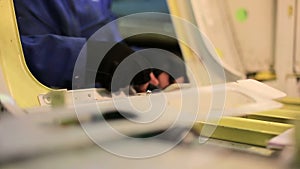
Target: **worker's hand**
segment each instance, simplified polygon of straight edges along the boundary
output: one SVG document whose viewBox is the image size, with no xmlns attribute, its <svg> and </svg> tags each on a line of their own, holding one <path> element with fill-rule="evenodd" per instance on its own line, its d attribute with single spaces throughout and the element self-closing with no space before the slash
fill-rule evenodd
<svg viewBox="0 0 300 169">
<path fill-rule="evenodd" d="M 170 85 L 174 83 L 183 83 L 184 81 L 184 77 L 180 77 L 174 80 L 173 79 L 169 74 L 163 71 L 153 70 L 155 71 L 148 72 L 148 74 L 143 73 L 142 75 L 147 76 L 148 76 L 148 78 L 142 77 L 140 77 L 139 76 L 139 74 L 134 78 L 132 83 L 135 90 L 139 93 L 147 92 L 148 90 L 152 91 L 154 90 L 158 91 L 164 89 Z M 135 81 L 139 80 L 136 78 L 138 78 L 148 79 L 148 81 L 144 83 L 136 85 Z M 140 75 L 141 76 L 141 73 Z"/>
</svg>

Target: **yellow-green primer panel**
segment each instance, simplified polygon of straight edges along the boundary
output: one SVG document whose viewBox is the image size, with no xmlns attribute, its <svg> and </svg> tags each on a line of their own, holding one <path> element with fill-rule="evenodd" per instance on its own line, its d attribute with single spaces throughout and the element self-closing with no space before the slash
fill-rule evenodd
<svg viewBox="0 0 300 169">
<path fill-rule="evenodd" d="M 259 146 L 266 146 L 270 139 L 293 127 L 293 125 L 280 123 L 263 121 L 236 117 L 225 117 L 220 120 L 217 126 L 215 131 L 213 132 L 212 136 L 207 135 L 207 133 L 202 132 L 201 135 L 204 136 L 224 140 L 242 143 L 254 145 Z M 196 122 L 193 128 L 199 135 L 205 123 L 203 122 Z M 215 124 L 206 123 L 206 127 L 213 129 L 215 126 Z"/>
<path fill-rule="evenodd" d="M 0 64 L 0 69 L 4 75 L 5 80 L 4 84 L 6 84 L 12 96 L 15 100 L 18 105 L 22 108 L 26 108 L 38 106 L 40 105 L 37 95 L 49 92 L 51 89 L 44 86 L 35 79 L 30 72 L 27 67 L 24 58 L 18 30 L 16 22 L 16 18 L 14 9 L 13 0 L 0 0 L 0 9 L 1 13 L 0 18 Z"/>
<path fill-rule="evenodd" d="M 300 115 L 300 111 L 284 109 L 273 109 L 275 110 L 271 110 L 259 112 L 244 116 L 247 118 L 260 120 L 276 122 L 284 123 L 288 123 L 292 124 L 295 119 L 296 121 L 296 117 Z"/>
</svg>

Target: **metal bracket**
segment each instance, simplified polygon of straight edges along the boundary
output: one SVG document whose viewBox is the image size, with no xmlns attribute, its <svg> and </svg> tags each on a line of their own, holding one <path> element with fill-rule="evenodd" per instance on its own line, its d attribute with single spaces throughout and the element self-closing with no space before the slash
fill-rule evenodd
<svg viewBox="0 0 300 169">
<path fill-rule="evenodd" d="M 100 88 L 101 89 L 92 88 L 88 88 L 90 89 L 71 90 L 67 90 L 65 89 L 48 92 L 47 94 L 41 94 L 38 96 L 41 106 L 51 106 L 55 107 L 60 106 L 64 106 L 71 105 L 75 103 L 86 103 L 98 100 L 102 100 L 111 99 L 111 94 L 107 90 Z"/>
</svg>

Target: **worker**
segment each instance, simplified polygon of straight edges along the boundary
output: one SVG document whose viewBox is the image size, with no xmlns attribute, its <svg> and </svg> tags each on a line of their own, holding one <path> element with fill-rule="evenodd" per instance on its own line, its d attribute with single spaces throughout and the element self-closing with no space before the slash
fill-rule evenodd
<svg viewBox="0 0 300 169">
<path fill-rule="evenodd" d="M 100 28 L 115 19 L 114 15 L 110 9 L 111 5 L 111 0 L 30 0 L 26 1 L 22 0 L 14 0 L 17 20 L 19 30 L 25 58 L 28 67 L 32 74 L 44 85 L 54 88 L 63 88 L 72 89 L 72 82 L 75 63 L 82 48 L 89 38 Z M 144 92 L 150 83 L 159 87 L 159 82 L 158 77 L 155 77 L 152 71 L 145 75 L 146 70 L 143 74 L 150 78 L 142 78 L 138 76 L 137 80 L 142 87 L 140 92 Z M 110 31 L 101 40 L 109 39 L 120 43 L 121 38 L 116 25 L 110 23 Z M 104 78 L 99 72 L 96 79 L 100 82 L 100 86 L 110 90 L 111 78 Z M 108 73 L 111 77 L 117 65 L 113 65 L 114 68 L 102 69 L 100 64 L 98 71 Z M 103 62 L 102 66 L 106 64 L 109 68 L 115 60 L 109 58 L 107 62 Z M 120 53 L 129 50 L 123 47 Z M 121 57 L 118 64 L 125 58 Z M 144 79 L 144 81 L 138 80 Z"/>
</svg>

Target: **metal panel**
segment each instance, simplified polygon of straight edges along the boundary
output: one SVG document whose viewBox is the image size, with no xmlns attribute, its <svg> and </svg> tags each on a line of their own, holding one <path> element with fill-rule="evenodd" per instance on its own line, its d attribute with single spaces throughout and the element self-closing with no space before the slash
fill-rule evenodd
<svg viewBox="0 0 300 169">
<path fill-rule="evenodd" d="M 213 43 L 223 61 L 235 70 L 241 73 L 265 71 L 270 70 L 273 65 L 275 30 L 275 1 L 271 0 L 259 1 L 261 0 L 229 0 L 225 1 L 221 0 L 213 0 L 209 1 L 201 0 L 192 0 L 195 16 L 201 31 L 205 32 Z"/>
<path fill-rule="evenodd" d="M 227 7 L 227 1 L 213 0 L 208 1 L 204 0 L 192 0 L 192 5 L 196 20 L 199 28 L 204 34 L 208 36 L 215 48 L 219 56 L 223 62 L 223 64 L 229 65 L 237 74 L 245 74 L 245 70 L 242 62 L 240 58 L 240 53 L 236 45 L 236 39 L 234 38 L 231 25 L 229 21 L 230 17 L 227 10 L 226 5 Z"/>
<path fill-rule="evenodd" d="M 227 0 L 229 14 L 232 27 L 233 34 L 237 41 L 236 45 L 239 49 L 242 58 L 243 64 L 247 72 L 255 72 L 266 71 L 270 70 L 273 63 L 274 48 L 275 22 L 275 0 Z"/>
<path fill-rule="evenodd" d="M 275 66 L 276 74 L 277 78 L 278 88 L 286 92 L 291 96 L 299 96 L 299 92 L 297 88 L 297 82 L 295 77 L 292 77 L 294 73 L 294 69 L 293 67 L 294 63 L 295 41 L 295 21 L 296 19 L 295 14 L 296 0 L 286 0 L 282 1 L 277 1 L 277 21 L 276 28 L 277 26 L 276 35 L 275 58 Z"/>
<path fill-rule="evenodd" d="M 186 44 L 180 43 L 185 61 L 188 67 L 192 70 L 193 74 L 189 76 L 196 78 L 197 84 L 206 85 L 211 84 L 208 76 L 212 77 L 213 75 L 215 81 L 225 82 L 222 78 L 218 71 L 207 72 L 206 65 L 202 61 L 204 60 L 215 63 L 216 66 L 220 66 L 220 68 L 223 68 L 226 78 L 226 81 L 229 82 L 235 81 L 244 78 L 244 74 L 241 74 L 236 71 L 234 71 L 229 67 L 221 62 L 219 58 L 217 58 L 217 54 L 212 45 L 209 44 L 209 38 L 205 37 L 204 42 L 206 46 L 205 46 L 195 38 L 198 36 L 193 35 L 193 30 L 188 26 L 181 23 L 177 23 L 173 19 L 173 23 L 176 31 L 177 37 L 181 40 L 183 39 L 190 44 Z M 170 10 L 170 14 L 177 16 L 191 23 L 192 24 L 197 25 L 196 22 L 192 6 L 191 1 L 186 1 L 183 3 L 179 0 L 172 0 L 174 1 L 169 0 L 168 5 Z M 197 55 L 193 51 L 198 52 L 199 56 L 204 54 L 200 52 L 200 49 L 206 48 L 209 52 L 209 58 L 203 58 L 199 64 L 199 59 Z M 209 76 L 208 73 L 212 73 Z"/>
</svg>

